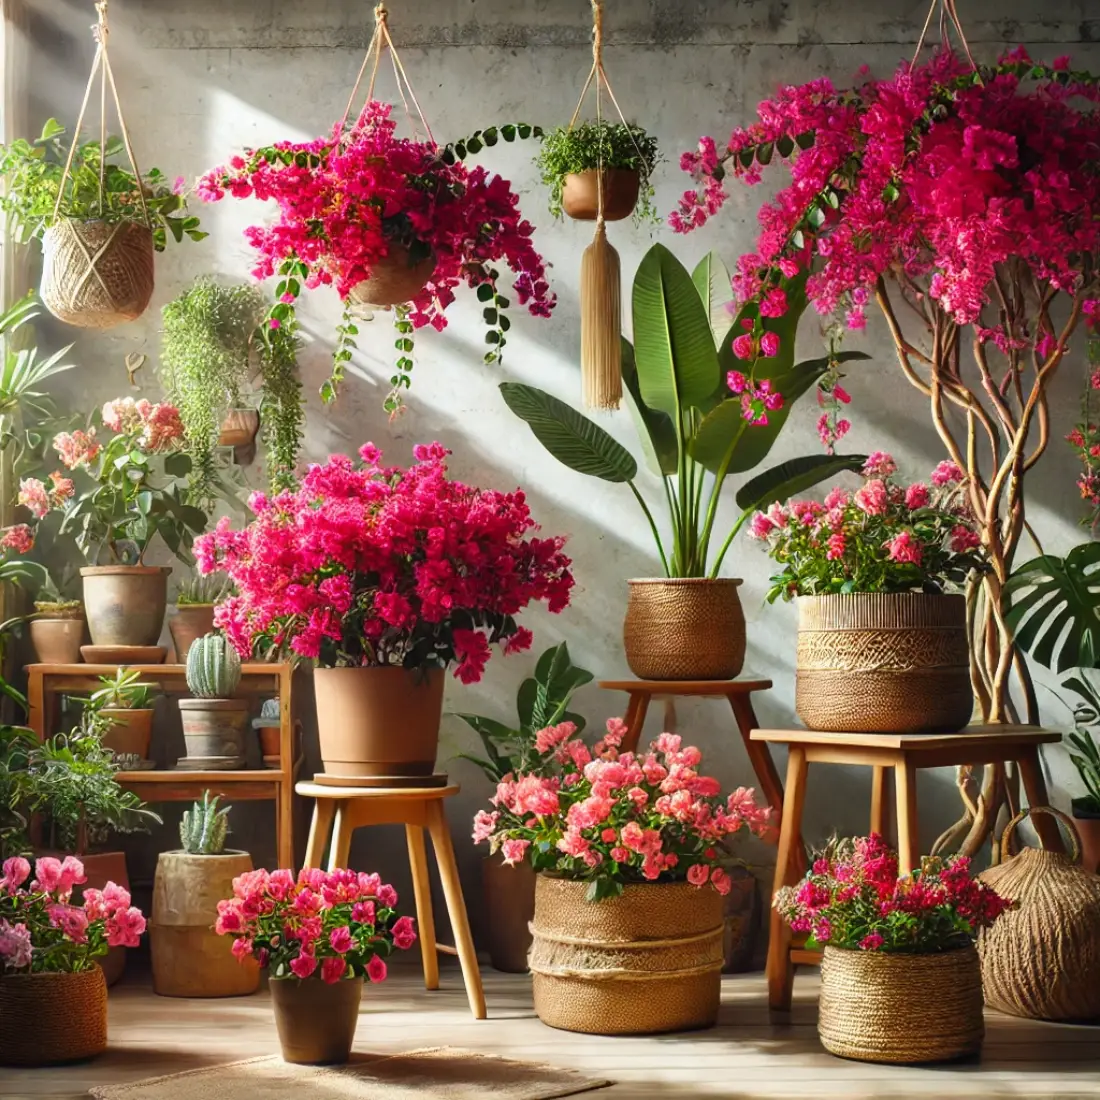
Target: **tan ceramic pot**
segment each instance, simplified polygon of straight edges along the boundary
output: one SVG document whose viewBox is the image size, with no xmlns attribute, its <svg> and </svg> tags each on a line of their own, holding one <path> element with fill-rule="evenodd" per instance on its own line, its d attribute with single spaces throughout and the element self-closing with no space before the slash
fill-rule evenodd
<svg viewBox="0 0 1100 1100">
<path fill-rule="evenodd" d="M 638 199 L 640 187 L 640 176 L 638 170 L 613 168 L 603 170 L 603 200 L 605 221 L 623 220 L 632 214 Z M 565 175 L 562 188 L 562 208 L 567 215 L 577 220 L 591 221 L 597 219 L 599 208 L 598 170 L 592 169 L 586 172 Z"/>
<path fill-rule="evenodd" d="M 102 714 L 111 720 L 112 725 L 102 736 L 102 744 L 117 756 L 135 755 L 143 760 L 148 760 L 155 712 L 152 708 L 144 709 L 104 708 Z"/>
<path fill-rule="evenodd" d="M 169 617 L 168 623 L 175 651 L 177 663 L 185 664 L 191 644 L 196 640 L 213 631 L 214 604 L 185 604 L 176 606 L 175 612 Z"/>
<path fill-rule="evenodd" d="M 497 970 L 507 973 L 527 973 L 527 958 L 532 940 L 529 926 L 534 917 L 535 887 L 535 872 L 528 862 L 509 867 L 498 854 L 485 857 L 482 863 L 482 883 L 486 917 L 488 926 L 488 946 L 491 965 Z"/>
<path fill-rule="evenodd" d="M 85 610 L 93 644 L 99 646 L 153 646 L 158 643 L 164 620 L 167 603 L 167 583 L 170 567 L 110 565 L 82 568 Z"/>
<path fill-rule="evenodd" d="M 348 1060 L 354 1039 L 363 987 L 362 976 L 329 984 L 317 977 L 301 980 L 292 977 L 271 979 L 268 986 L 271 997 L 283 1060 L 289 1063 L 318 1065 L 343 1063 Z"/>
<path fill-rule="evenodd" d="M 332 775 L 374 777 L 381 776 L 428 776 L 434 772 L 442 711 L 444 669 L 407 670 L 398 667 L 358 667 L 315 670 L 315 688 L 320 748 L 326 774 Z"/>
<path fill-rule="evenodd" d="M 255 439 L 260 427 L 260 415 L 256 409 L 239 408 L 229 410 L 220 427 L 218 445 L 237 448 L 249 446 Z"/>
<path fill-rule="evenodd" d="M 249 726 L 250 702 L 246 699 L 223 699 L 180 699 L 179 704 L 188 759 L 232 758 L 243 764 L 246 754 L 246 739 Z"/>
<path fill-rule="evenodd" d="M 0 974 L 0 1065 L 32 1067 L 55 1065 L 88 1059 L 105 1052 L 107 1045 L 107 989 L 103 972 L 98 966 L 88 970 L 71 973 Z"/>
<path fill-rule="evenodd" d="M 38 662 L 48 664 L 76 664 L 82 661 L 80 649 L 84 639 L 85 629 L 85 621 L 82 613 L 78 618 L 33 618 L 29 625 L 30 637 Z"/>
<path fill-rule="evenodd" d="M 407 303 L 419 295 L 435 270 L 435 257 L 430 255 L 413 264 L 408 249 L 398 246 L 392 246 L 388 255 L 373 266 L 371 276 L 355 285 L 348 296 L 358 304 L 386 308 Z"/>
</svg>

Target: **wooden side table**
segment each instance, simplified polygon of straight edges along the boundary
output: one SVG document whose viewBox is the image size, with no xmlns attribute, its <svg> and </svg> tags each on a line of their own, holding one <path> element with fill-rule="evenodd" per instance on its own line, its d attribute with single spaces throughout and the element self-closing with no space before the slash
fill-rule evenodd
<svg viewBox="0 0 1100 1100">
<path fill-rule="evenodd" d="M 862 765 L 874 767 L 871 832 L 886 832 L 886 778 L 891 770 L 895 778 L 899 871 L 904 874 L 919 866 L 919 825 L 915 782 L 917 769 L 1016 761 L 1030 806 L 1049 804 L 1039 760 L 1039 745 L 1061 741 L 1061 733 L 1036 726 L 976 725 L 954 735 L 903 735 L 864 733 L 835 733 L 800 730 L 753 730 L 751 740 L 759 744 L 782 743 L 788 747 L 788 768 L 773 893 L 801 878 L 801 826 L 809 763 Z M 781 1011 L 790 1011 L 795 965 L 819 963 L 820 953 L 791 947 L 791 931 L 773 907 L 771 911 L 767 974 L 770 1008 Z M 1065 852 L 1055 821 L 1045 815 L 1035 818 L 1035 828 L 1045 849 Z"/>
<path fill-rule="evenodd" d="M 476 1019 L 486 1019 L 486 1006 L 478 963 L 469 925 L 451 839 L 442 801 L 460 792 L 458 785 L 430 788 L 365 788 L 332 786 L 311 782 L 297 783 L 296 792 L 315 801 L 304 866 L 324 867 L 326 844 L 331 829 L 332 838 L 327 861 L 328 870 L 347 867 L 353 830 L 372 825 L 405 824 L 426 989 L 439 989 L 438 952 L 458 955 L 471 1010 Z M 427 828 L 434 847 L 448 913 L 456 941 L 455 947 L 436 942 L 424 833 Z"/>
</svg>

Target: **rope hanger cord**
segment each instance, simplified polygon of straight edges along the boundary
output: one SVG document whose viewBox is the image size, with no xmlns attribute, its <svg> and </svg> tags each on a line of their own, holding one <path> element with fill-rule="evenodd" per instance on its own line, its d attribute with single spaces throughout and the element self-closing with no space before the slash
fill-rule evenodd
<svg viewBox="0 0 1100 1100">
<path fill-rule="evenodd" d="M 374 92 L 383 50 L 388 49 L 393 68 L 398 92 L 415 135 L 417 128 L 416 122 L 409 105 L 410 100 L 432 146 L 438 147 L 388 30 L 388 10 L 382 1 L 374 7 L 375 28 L 341 120 L 341 132 L 345 130 L 368 66 L 373 60 L 367 93 L 367 102 L 374 100 Z"/>
<path fill-rule="evenodd" d="M 96 0 L 97 23 L 93 25 L 92 32 L 97 48 L 60 182 L 53 215 L 54 220 L 58 217 L 66 183 L 69 177 L 97 74 L 100 79 L 100 113 L 99 211 L 103 215 L 105 198 L 106 123 L 107 89 L 109 85 L 119 123 L 122 140 L 135 177 L 140 205 L 146 224 L 152 224 L 147 207 L 141 173 L 138 167 L 125 121 L 108 51 L 109 26 L 107 16 L 108 0 Z"/>
<path fill-rule="evenodd" d="M 949 33 L 950 25 L 954 27 L 965 55 L 975 72 L 980 71 L 971 51 L 957 11 L 957 0 L 932 0 L 911 64 L 911 69 L 915 67 L 924 44 L 934 16 L 938 8 L 940 12 L 939 24 L 942 43 L 945 49 L 950 47 Z"/>
</svg>

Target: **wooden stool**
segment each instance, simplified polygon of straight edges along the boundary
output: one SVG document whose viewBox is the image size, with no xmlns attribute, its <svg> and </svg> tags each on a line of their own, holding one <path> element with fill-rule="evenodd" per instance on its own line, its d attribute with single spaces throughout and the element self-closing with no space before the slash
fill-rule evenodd
<svg viewBox="0 0 1100 1100">
<path fill-rule="evenodd" d="M 870 832 L 886 833 L 886 782 L 890 769 L 895 776 L 899 871 L 903 875 L 919 866 L 920 857 L 915 775 L 917 769 L 1016 761 L 1030 806 L 1049 805 L 1038 754 L 1040 744 L 1060 742 L 1062 735 L 1036 726 L 1001 725 L 975 725 L 955 735 L 906 735 L 863 733 L 835 733 L 800 730 L 754 730 L 750 737 L 756 743 L 779 743 L 788 745 L 788 769 L 773 892 L 800 879 L 804 862 L 800 834 L 809 763 L 864 765 L 874 767 Z M 820 963 L 820 952 L 791 947 L 791 931 L 773 907 L 771 911 L 767 974 L 770 1008 L 781 1011 L 790 1011 L 795 965 Z M 1065 852 L 1056 821 L 1044 816 L 1034 819 L 1044 849 Z"/>
<path fill-rule="evenodd" d="M 327 865 L 329 869 L 346 868 L 354 829 L 385 824 L 405 824 L 426 989 L 439 989 L 438 952 L 458 955 L 472 1013 L 476 1019 L 486 1019 L 485 997 L 442 800 L 458 793 L 458 785 L 432 788 L 365 788 L 328 786 L 309 781 L 296 784 L 297 793 L 316 800 L 305 858 L 305 867 L 323 867 L 327 837 L 333 830 Z M 424 832 L 425 827 L 431 835 L 456 946 L 436 942 Z"/>
</svg>

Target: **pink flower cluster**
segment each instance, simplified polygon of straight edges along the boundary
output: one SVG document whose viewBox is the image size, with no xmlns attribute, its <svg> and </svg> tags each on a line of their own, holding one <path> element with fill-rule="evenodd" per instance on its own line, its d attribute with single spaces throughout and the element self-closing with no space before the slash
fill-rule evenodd
<svg viewBox="0 0 1100 1100">
<path fill-rule="evenodd" d="M 27 554 L 34 548 L 34 532 L 28 524 L 16 524 L 0 530 L 0 551 L 10 550 L 17 554 Z"/>
<path fill-rule="evenodd" d="M 59 455 L 61 462 L 69 469 L 90 466 L 103 448 L 96 438 L 95 427 L 90 427 L 87 432 L 78 429 L 72 432 L 63 432 L 56 435 L 52 443 Z"/>
<path fill-rule="evenodd" d="M 298 490 L 269 498 L 255 493 L 250 503 L 255 519 L 245 530 L 234 531 L 226 518 L 194 544 L 200 571 L 226 570 L 238 592 L 218 607 L 216 619 L 243 657 L 272 648 L 320 661 L 323 665 L 404 664 L 406 668 L 457 665 L 456 676 L 466 683 L 479 681 L 490 654 L 490 643 L 502 643 L 506 653 L 529 648 L 532 634 L 514 620 L 531 602 L 544 601 L 554 614 L 568 605 L 573 579 L 561 538 L 537 538 L 525 495 L 472 488 L 447 477 L 446 449 L 437 443 L 414 447 L 415 463 L 407 469 L 383 466 L 381 452 L 370 443 L 360 449 L 360 465 L 342 455 L 310 468 Z"/>
<path fill-rule="evenodd" d="M 529 773 L 504 777 L 491 800 L 493 811 L 481 811 L 475 816 L 473 838 L 479 843 L 486 841 L 511 864 L 530 858 L 535 868 L 595 882 L 594 897 L 620 892 L 626 882 L 685 880 L 700 887 L 709 882 L 719 893 L 729 893 L 731 879 L 721 865 L 722 841 L 746 826 L 757 834 L 764 830 L 771 810 L 757 806 L 752 789 L 738 788 L 723 802 L 718 781 L 697 771 L 702 757 L 696 747 L 683 747 L 680 736 L 664 732 L 645 753 L 619 751 L 626 727 L 620 719 L 610 719 L 605 736 L 590 749 L 578 736 L 571 721 L 540 731 L 535 748 L 543 758 Z"/>
<path fill-rule="evenodd" d="M 142 449 L 148 453 L 157 453 L 174 449 L 183 438 L 184 432 L 182 421 L 177 407 L 167 403 L 153 403 L 144 398 L 137 400 L 127 397 L 113 400 L 104 404 L 101 415 L 105 426 L 116 433 L 137 436 Z"/>
<path fill-rule="evenodd" d="M 738 371 L 730 371 L 727 375 L 727 384 L 732 393 L 740 395 L 743 418 L 752 426 L 766 426 L 768 422 L 767 412 L 780 410 L 783 406 L 783 395 L 772 388 L 772 382 L 767 379 L 757 382 Z"/>
<path fill-rule="evenodd" d="M 364 975 L 372 982 L 381 982 L 388 975 L 385 961 L 395 949 L 406 950 L 417 940 L 412 918 L 396 916 L 397 892 L 377 875 L 342 869 L 327 872 L 307 867 L 296 876 L 290 870 L 256 870 L 237 877 L 233 883 L 233 897 L 219 901 L 215 931 L 233 938 L 232 952 L 239 960 L 254 958 L 277 978 L 293 976 L 303 980 L 315 976 L 328 983 Z"/>
<path fill-rule="evenodd" d="M 1100 357 L 1100 299 L 1085 300 L 1083 309 L 1089 334 L 1089 355 L 1091 371 L 1085 387 L 1081 404 L 1083 416 L 1065 438 L 1081 463 L 1083 469 L 1077 480 L 1077 487 L 1088 508 L 1082 524 L 1095 531 L 1100 522 L 1100 425 L 1097 421 L 1097 412 L 1100 406 Z"/>
<path fill-rule="evenodd" d="M 65 501 L 74 496 L 74 484 L 72 480 L 63 476 L 58 470 L 50 475 L 50 486 L 45 485 L 40 479 L 34 478 L 21 479 L 19 492 L 17 498 L 17 504 L 26 507 L 36 519 L 41 519 L 52 509 L 64 507 Z"/>
</svg>

